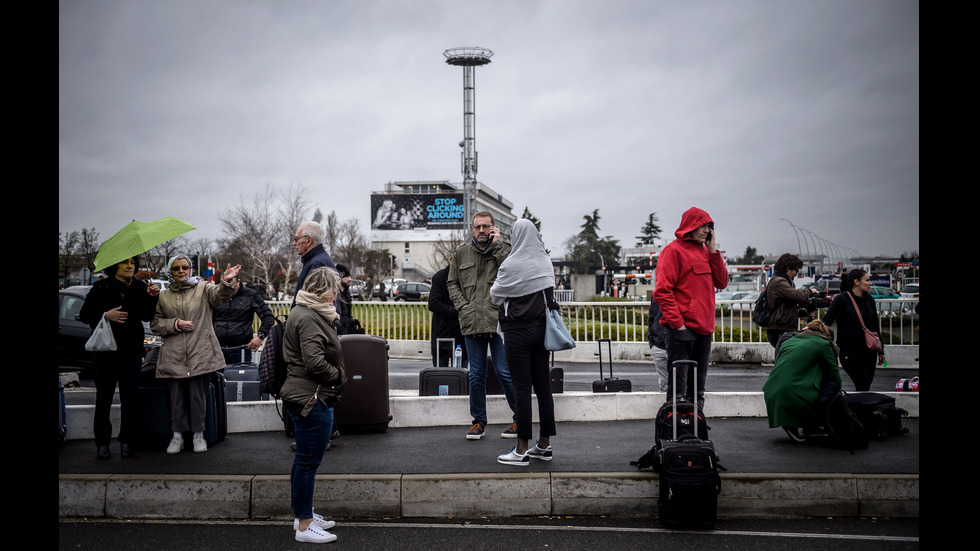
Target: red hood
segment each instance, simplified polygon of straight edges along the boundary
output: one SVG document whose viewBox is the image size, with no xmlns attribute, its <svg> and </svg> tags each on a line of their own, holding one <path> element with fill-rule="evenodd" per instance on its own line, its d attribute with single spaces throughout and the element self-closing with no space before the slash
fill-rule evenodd
<svg viewBox="0 0 980 551">
<path fill-rule="evenodd" d="M 688 233 L 708 223 L 714 223 L 706 211 L 696 207 L 692 207 L 684 212 L 679 226 L 674 234 L 677 239 L 682 239 Z"/>
</svg>

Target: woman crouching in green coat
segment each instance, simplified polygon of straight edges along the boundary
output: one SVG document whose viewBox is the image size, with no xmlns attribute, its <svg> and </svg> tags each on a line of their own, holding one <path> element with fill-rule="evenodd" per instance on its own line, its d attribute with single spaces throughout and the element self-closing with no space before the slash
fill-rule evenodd
<svg viewBox="0 0 980 551">
<path fill-rule="evenodd" d="M 803 331 L 782 343 L 777 351 L 775 365 L 763 387 L 768 419 L 770 428 L 782 427 L 793 440 L 803 441 L 798 428 L 817 424 L 817 416 L 820 411 L 818 403 L 822 388 L 829 382 L 842 383 L 838 365 L 839 348 L 833 343 L 833 332 L 821 320 L 814 320 L 807 324 Z"/>
</svg>

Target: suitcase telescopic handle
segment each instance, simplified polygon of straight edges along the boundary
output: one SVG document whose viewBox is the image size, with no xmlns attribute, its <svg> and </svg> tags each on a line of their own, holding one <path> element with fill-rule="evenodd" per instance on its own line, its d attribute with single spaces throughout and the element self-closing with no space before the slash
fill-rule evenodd
<svg viewBox="0 0 980 551">
<path fill-rule="evenodd" d="M 697 371 L 698 365 L 696 361 L 690 360 L 676 360 L 672 363 L 673 377 L 673 382 L 672 386 L 673 392 L 673 435 L 676 440 L 677 436 L 677 410 L 676 406 L 677 402 L 677 368 L 679 364 L 688 369 L 689 367 L 688 376 L 693 377 L 694 391 L 693 409 L 694 415 L 693 427 L 695 438 L 698 438 L 698 426 L 697 381 Z"/>
<path fill-rule="evenodd" d="M 609 366 L 610 375 L 610 379 L 613 378 L 612 366 L 611 349 L 611 339 L 606 338 L 602 338 L 597 340 L 598 345 L 599 349 L 599 360 L 600 380 L 604 378 L 603 375 L 603 367 L 602 346 L 603 342 L 607 344 L 609 352 L 610 368 Z"/>
</svg>

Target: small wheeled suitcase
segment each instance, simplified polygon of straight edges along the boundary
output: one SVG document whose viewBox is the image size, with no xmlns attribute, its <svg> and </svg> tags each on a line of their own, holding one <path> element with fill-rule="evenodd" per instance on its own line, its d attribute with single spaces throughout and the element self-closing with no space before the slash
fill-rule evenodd
<svg viewBox="0 0 980 551">
<path fill-rule="evenodd" d="M 709 528 L 714 525 L 717 515 L 717 497 L 721 489 L 718 458 L 712 441 L 697 438 L 699 418 L 697 410 L 692 418 L 692 433 L 687 435 L 679 428 L 679 416 L 675 409 L 673 417 L 671 431 L 672 435 L 682 435 L 680 439 L 661 440 L 657 442 L 657 462 L 660 475 L 658 507 L 661 522 L 670 527 Z M 685 362 L 692 364 L 695 382 L 697 363 L 689 360 L 678 360 L 672 366 L 675 378 L 678 364 Z M 673 408 L 677 408 L 676 389 L 674 384 L 674 398 L 671 403 Z"/>
<path fill-rule="evenodd" d="M 341 433 L 374 432 L 383 432 L 387 430 L 391 417 L 389 400 L 388 369 L 388 343 L 383 337 L 363 334 L 347 334 L 339 336 L 341 344 L 347 381 L 339 401 L 334 404 L 335 423 Z"/>
<path fill-rule="evenodd" d="M 550 367 L 549 374 L 551 390 L 552 394 L 563 393 L 564 377 L 564 369 L 559 367 L 554 367 L 554 352 L 551 352 L 550 357 Z"/>
<path fill-rule="evenodd" d="M 619 379 L 614 377 L 612 371 L 611 339 L 598 339 L 599 353 L 599 364 L 600 378 L 592 382 L 593 392 L 599 393 L 618 392 L 631 392 L 631 382 L 626 379 Z M 610 376 L 608 379 L 604 378 L 603 367 L 602 344 L 607 343 L 609 355 L 609 368 Z"/>
<path fill-rule="evenodd" d="M 227 402 L 250 401 L 259 401 L 267 399 L 269 395 L 261 393 L 261 385 L 258 365 L 250 361 L 245 361 L 245 347 L 234 347 L 241 350 L 241 361 L 226 366 L 223 371 L 225 382 L 225 396 Z M 222 350 L 227 354 L 228 348 Z"/>
<path fill-rule="evenodd" d="M 441 396 L 468 395 L 469 391 L 468 379 L 469 375 L 468 370 L 455 367 L 451 358 L 448 366 L 444 366 L 444 358 L 441 354 L 443 342 L 449 344 L 449 350 L 455 350 L 455 338 L 438 338 L 436 346 L 436 367 L 424 368 L 419 372 L 419 396 Z M 454 357 L 450 353 L 449 358 Z"/>
</svg>

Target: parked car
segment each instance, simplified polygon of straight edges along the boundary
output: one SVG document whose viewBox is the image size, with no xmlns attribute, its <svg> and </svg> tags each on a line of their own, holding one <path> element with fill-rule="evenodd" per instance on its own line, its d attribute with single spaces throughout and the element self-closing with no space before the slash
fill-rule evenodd
<svg viewBox="0 0 980 551">
<path fill-rule="evenodd" d="M 92 363 L 92 353 L 85 350 L 84 346 L 91 335 L 91 328 L 77 318 L 85 299 L 92 287 L 88 285 L 81 285 L 66 288 L 59 291 L 59 322 L 58 353 L 59 369 L 68 371 L 83 370 L 90 368 Z M 161 344 L 161 338 L 151 332 L 148 322 L 143 322 L 144 328 L 144 352 Z"/>
<path fill-rule="evenodd" d="M 395 289 L 393 295 L 395 301 L 427 301 L 431 286 L 429 284 L 417 282 L 399 283 Z"/>
<path fill-rule="evenodd" d="M 160 279 L 152 279 L 151 278 L 150 283 L 154 283 L 159 287 L 160 291 L 166 290 L 167 289 L 169 285 L 169 281 Z"/>
<path fill-rule="evenodd" d="M 760 296 L 760 292 L 736 292 L 735 300 L 739 301 L 732 304 L 731 307 L 733 311 L 751 313 L 754 308 L 756 302 Z"/>
<path fill-rule="evenodd" d="M 902 288 L 900 294 L 901 298 L 919 298 L 919 284 L 917 283 L 906 285 Z"/>
<path fill-rule="evenodd" d="M 399 284 L 408 282 L 407 280 L 402 278 L 389 278 L 381 280 L 384 286 L 384 292 L 389 298 L 393 297 L 395 289 Z M 381 298 L 382 294 L 380 285 L 376 285 L 372 294 L 374 297 Z"/>
<path fill-rule="evenodd" d="M 729 291 L 720 291 L 715 293 L 715 299 L 716 303 L 720 301 L 727 300 L 733 300 L 734 294 L 736 293 Z"/>
<path fill-rule="evenodd" d="M 899 293 L 887 287 L 877 286 L 871 286 L 871 295 L 876 301 L 882 299 L 896 299 L 900 298 Z"/>
<path fill-rule="evenodd" d="M 816 282 L 815 288 L 822 293 L 826 293 L 829 295 L 835 295 L 840 293 L 841 279 L 834 277 L 830 277 L 828 278 L 823 278 Z"/>
</svg>

